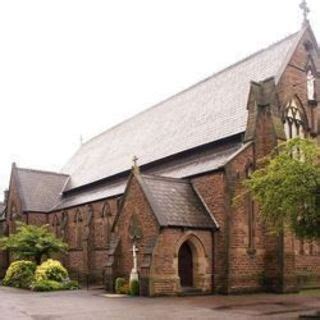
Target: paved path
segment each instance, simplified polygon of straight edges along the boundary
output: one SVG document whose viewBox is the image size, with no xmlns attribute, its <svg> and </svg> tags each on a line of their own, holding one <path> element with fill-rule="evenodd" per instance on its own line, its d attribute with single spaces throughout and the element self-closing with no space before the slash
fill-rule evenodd
<svg viewBox="0 0 320 320">
<path fill-rule="evenodd" d="M 264 294 L 240 296 L 222 296 L 157 298 L 106 297 L 103 291 L 87 291 L 83 290 L 70 292 L 36 293 L 26 291 L 0 287 L 0 320 L 8 320 L 106 320 L 180 320 L 233 319 L 237 320 L 248 319 L 297 319 L 300 313 L 309 313 L 317 308 L 320 309 L 320 297 L 289 295 L 270 295 Z"/>
</svg>

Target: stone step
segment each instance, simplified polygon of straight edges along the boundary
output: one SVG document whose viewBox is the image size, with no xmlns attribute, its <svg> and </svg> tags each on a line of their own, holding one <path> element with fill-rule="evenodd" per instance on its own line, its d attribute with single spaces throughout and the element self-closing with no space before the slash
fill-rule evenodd
<svg viewBox="0 0 320 320">
<path fill-rule="evenodd" d="M 195 296 L 202 295 L 206 295 L 209 293 L 205 293 L 200 289 L 189 287 L 184 287 L 183 289 L 182 287 L 182 292 L 180 292 L 180 295 L 183 296 Z"/>
</svg>

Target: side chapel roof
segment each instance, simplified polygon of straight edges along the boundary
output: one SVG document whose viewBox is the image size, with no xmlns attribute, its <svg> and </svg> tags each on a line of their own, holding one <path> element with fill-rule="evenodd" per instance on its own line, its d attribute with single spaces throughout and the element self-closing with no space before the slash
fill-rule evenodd
<svg viewBox="0 0 320 320">
<path fill-rule="evenodd" d="M 182 179 L 167 178 L 163 177 L 148 175 L 142 175 L 138 174 L 136 176 L 145 195 L 160 225 L 164 227 L 182 227 L 210 229 L 217 229 L 218 225 L 211 213 L 202 201 L 190 181 Z"/>
<path fill-rule="evenodd" d="M 21 198 L 23 211 L 40 212 L 47 212 L 59 201 L 63 189 L 69 177 L 66 175 L 58 173 L 43 171 L 13 167 L 13 178 L 15 179 L 18 191 Z"/>
</svg>

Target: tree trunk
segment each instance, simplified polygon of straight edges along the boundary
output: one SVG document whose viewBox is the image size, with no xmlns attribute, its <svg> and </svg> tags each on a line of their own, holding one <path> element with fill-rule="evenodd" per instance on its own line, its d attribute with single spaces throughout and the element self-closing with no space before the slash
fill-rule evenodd
<svg viewBox="0 0 320 320">
<path fill-rule="evenodd" d="M 35 256 L 35 260 L 37 265 L 40 265 L 42 260 L 42 255 L 37 255 L 39 256 Z"/>
</svg>

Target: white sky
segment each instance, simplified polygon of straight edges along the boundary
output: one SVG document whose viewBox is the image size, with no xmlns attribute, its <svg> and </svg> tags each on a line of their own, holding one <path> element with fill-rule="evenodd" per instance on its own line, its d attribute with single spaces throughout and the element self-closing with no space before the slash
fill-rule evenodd
<svg viewBox="0 0 320 320">
<path fill-rule="evenodd" d="M 298 30 L 301 25 L 302 15 L 298 5 L 302 0 L 240 0 L 119 0 L 113 1 L 83 0 L 0 0 L 0 192 L 7 187 L 11 165 L 14 160 L 18 166 L 58 171 L 67 161 L 80 145 L 80 135 L 86 140 L 132 115 L 191 85 L 236 61 Z M 315 33 L 320 41 L 320 0 L 308 0 L 312 12 L 310 18 Z"/>
</svg>

